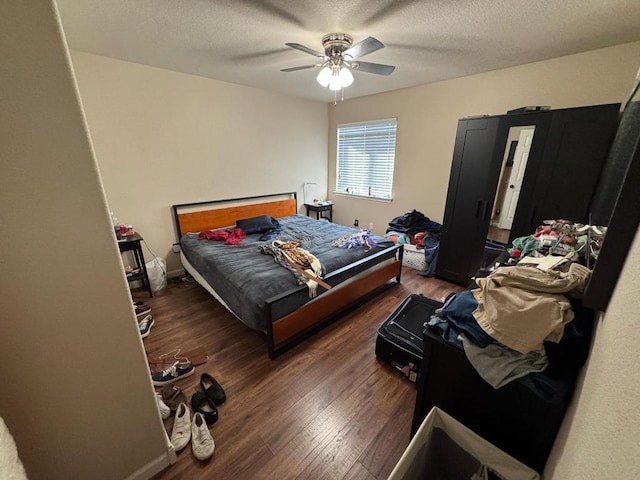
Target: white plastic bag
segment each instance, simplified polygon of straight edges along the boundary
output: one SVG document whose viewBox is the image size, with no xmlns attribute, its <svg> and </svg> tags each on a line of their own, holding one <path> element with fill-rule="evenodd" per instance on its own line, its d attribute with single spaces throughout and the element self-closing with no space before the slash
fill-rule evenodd
<svg viewBox="0 0 640 480">
<path fill-rule="evenodd" d="M 150 286 L 153 293 L 158 292 L 166 287 L 167 282 L 166 277 L 166 261 L 162 258 L 156 257 L 149 262 L 145 263 Z"/>
</svg>

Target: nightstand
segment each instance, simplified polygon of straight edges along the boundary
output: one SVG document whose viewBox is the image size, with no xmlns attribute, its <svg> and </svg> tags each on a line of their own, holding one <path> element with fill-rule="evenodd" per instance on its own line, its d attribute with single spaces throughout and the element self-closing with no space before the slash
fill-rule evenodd
<svg viewBox="0 0 640 480">
<path fill-rule="evenodd" d="M 309 204 L 305 203 L 306 211 L 308 217 L 310 212 L 316 212 L 316 219 L 326 219 L 332 223 L 332 214 L 333 202 L 325 202 L 320 204 Z"/>
<path fill-rule="evenodd" d="M 138 280 L 142 281 L 143 285 L 148 289 L 150 297 L 153 295 L 147 272 L 143 253 L 141 243 L 143 239 L 137 232 L 136 234 L 126 236 L 121 240 L 117 241 L 119 249 L 121 253 L 131 251 L 133 255 L 135 264 L 131 273 L 126 273 L 126 275 L 128 282 L 132 282 Z"/>
</svg>

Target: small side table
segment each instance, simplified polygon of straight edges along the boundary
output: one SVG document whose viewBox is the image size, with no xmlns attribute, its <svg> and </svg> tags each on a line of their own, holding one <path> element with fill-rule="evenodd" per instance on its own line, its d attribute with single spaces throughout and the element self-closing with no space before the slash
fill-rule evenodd
<svg viewBox="0 0 640 480">
<path fill-rule="evenodd" d="M 305 203 L 306 211 L 308 217 L 310 212 L 315 212 L 318 220 L 322 218 L 326 219 L 332 223 L 332 214 L 333 202 L 327 202 L 320 204 L 309 204 Z"/>
<path fill-rule="evenodd" d="M 147 272 L 143 253 L 141 243 L 143 239 L 137 232 L 135 234 L 126 236 L 122 240 L 118 240 L 118 246 L 121 253 L 129 251 L 133 253 L 135 265 L 132 272 L 125 274 L 129 283 L 140 279 L 149 292 L 151 298 L 153 295 Z"/>
</svg>

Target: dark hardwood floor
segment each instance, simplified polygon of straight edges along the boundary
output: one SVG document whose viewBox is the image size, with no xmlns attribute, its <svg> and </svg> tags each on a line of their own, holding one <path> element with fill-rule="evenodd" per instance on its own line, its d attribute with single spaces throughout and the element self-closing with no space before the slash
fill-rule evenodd
<svg viewBox="0 0 640 480">
<path fill-rule="evenodd" d="M 409 442 L 410 428 L 416 393 L 415 385 L 392 367 L 376 359 L 374 350 L 377 328 L 409 293 L 421 293 L 433 299 L 443 299 L 450 291 L 461 291 L 461 287 L 417 275 L 415 270 L 404 267 L 401 285 L 391 288 L 274 360 L 268 358 L 264 341 L 259 335 L 246 327 L 197 284 L 183 281 L 171 282 L 164 291 L 150 299 L 141 294 L 135 297 L 150 303 L 155 323 L 144 343 L 148 355 L 152 357 L 180 348 L 184 351 L 202 347 L 208 355 L 208 362 L 196 367 L 196 374 L 176 382 L 189 398 L 199 387 L 200 373 L 207 372 L 214 376 L 225 389 L 227 400 L 219 409 L 219 420 L 210 429 L 216 445 L 214 456 L 205 462 L 194 459 L 190 444 L 178 454 L 178 462 L 156 476 L 153 480 L 180 479 L 363 479 L 386 479 Z M 170 436 L 173 422 L 173 415 L 164 424 Z"/>
</svg>

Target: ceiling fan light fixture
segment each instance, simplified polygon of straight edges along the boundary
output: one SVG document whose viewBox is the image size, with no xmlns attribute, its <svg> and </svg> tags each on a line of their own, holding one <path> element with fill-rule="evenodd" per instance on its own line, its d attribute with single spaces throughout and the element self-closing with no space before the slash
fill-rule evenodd
<svg viewBox="0 0 640 480">
<path fill-rule="evenodd" d="M 329 84 L 329 89 L 333 91 L 337 91 L 343 89 L 342 84 L 340 76 L 340 69 L 337 67 L 333 67 Z"/>
<path fill-rule="evenodd" d="M 368 37 L 354 45 L 352 36 L 343 33 L 331 33 L 322 38 L 324 53 L 319 52 L 303 45 L 296 43 L 286 43 L 285 45 L 314 56 L 320 59 L 320 63 L 280 69 L 284 72 L 292 72 L 321 66 L 321 70 L 316 77 L 317 82 L 323 87 L 327 88 L 334 92 L 337 99 L 337 92 L 342 91 L 354 83 L 354 77 L 351 71 L 357 69 L 364 72 L 382 75 L 390 75 L 395 68 L 394 66 L 360 61 L 359 58 L 374 52 L 384 47 L 380 41 L 372 37 Z"/>
<path fill-rule="evenodd" d="M 343 88 L 345 88 L 349 86 L 353 83 L 354 79 L 354 78 L 349 68 L 343 66 L 340 70 L 339 75 L 342 87 Z"/>
<path fill-rule="evenodd" d="M 328 88 L 333 91 L 337 91 L 345 88 L 353 84 L 354 78 L 349 69 L 339 63 L 332 64 L 334 65 L 324 67 L 317 76 L 317 80 L 320 85 Z"/>
<path fill-rule="evenodd" d="M 326 66 L 325 66 L 318 74 L 316 79 L 319 84 L 324 87 L 328 87 L 332 76 L 332 71 L 330 67 Z"/>
</svg>

